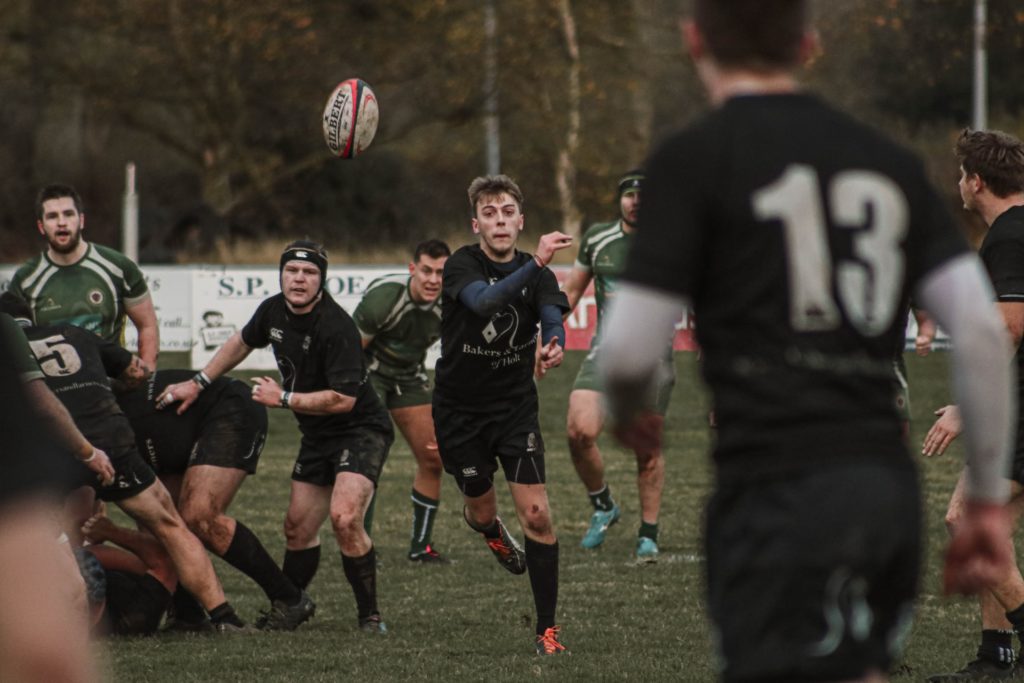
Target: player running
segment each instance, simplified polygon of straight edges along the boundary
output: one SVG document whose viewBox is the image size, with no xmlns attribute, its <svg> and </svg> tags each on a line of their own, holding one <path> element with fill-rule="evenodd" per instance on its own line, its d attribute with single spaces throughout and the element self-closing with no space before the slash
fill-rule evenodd
<svg viewBox="0 0 1024 683">
<path fill-rule="evenodd" d="M 424 363 L 427 351 L 440 337 L 440 293 L 444 265 L 451 252 L 446 244 L 439 240 L 426 240 L 415 247 L 408 274 L 379 278 L 370 284 L 352 316 L 360 332 L 372 384 L 410 447 L 416 462 L 416 472 L 411 493 L 413 520 L 408 559 L 428 563 L 447 561 L 432 545 L 432 531 L 440 501 L 442 464 L 437 449 L 431 412 L 431 388 Z M 373 506 L 367 516 L 368 527 Z"/>
<path fill-rule="evenodd" d="M 479 235 L 479 243 L 459 248 L 445 264 L 442 292 L 442 354 L 436 368 L 433 414 L 441 460 L 463 493 L 465 522 L 481 534 L 501 565 L 514 574 L 529 573 L 537 617 L 535 646 L 538 654 L 551 655 L 564 652 L 556 622 L 559 553 L 545 486 L 544 445 L 538 421 L 538 399 L 533 373 L 539 323 L 541 330 L 541 365 L 544 370 L 561 364 L 564 340 L 563 315 L 569 304 L 547 266 L 556 251 L 571 246 L 571 237 L 555 231 L 541 237 L 534 257 L 515 248 L 524 224 L 522 191 L 509 176 L 500 175 L 475 178 L 468 190 L 473 232 Z M 527 542 L 525 555 L 498 516 L 494 476 L 500 462 Z"/>
<path fill-rule="evenodd" d="M 571 308 L 575 308 L 590 282 L 594 282 L 597 311 L 597 329 L 591 343 L 591 348 L 581 366 L 570 394 L 567 422 L 569 448 L 577 474 L 586 488 L 594 510 L 588 529 L 581 542 L 582 547 L 592 549 L 602 545 L 608 528 L 619 520 L 621 512 L 605 479 L 605 467 L 596 441 L 604 426 L 603 386 L 596 370 L 604 313 L 615 292 L 617 278 L 622 272 L 637 223 L 644 173 L 637 169 L 626 173 L 618 182 L 618 198 L 621 217 L 617 222 L 595 224 L 584 233 L 573 268 L 563 286 Z M 660 449 L 635 449 L 641 518 L 636 547 L 636 558 L 642 562 L 656 562 L 658 555 L 658 520 L 664 482 L 665 463 Z M 675 380 L 670 335 L 666 340 L 664 360 L 657 389 L 656 413 L 664 418 Z"/>
</svg>

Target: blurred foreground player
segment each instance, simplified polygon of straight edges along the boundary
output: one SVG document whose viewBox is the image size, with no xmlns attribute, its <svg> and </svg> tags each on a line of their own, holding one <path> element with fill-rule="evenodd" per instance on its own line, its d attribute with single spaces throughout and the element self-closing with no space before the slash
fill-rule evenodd
<svg viewBox="0 0 1024 683">
<path fill-rule="evenodd" d="M 798 88 L 794 73 L 817 47 L 805 0 L 696 0 L 695 20 L 685 24 L 685 39 L 715 111 L 659 146 L 648 161 L 641 225 L 605 333 L 601 362 L 619 432 L 629 443 L 659 443 L 660 433 L 642 408 L 647 387 L 654 381 L 662 341 L 691 302 L 718 425 L 715 447 L 716 487 L 705 517 L 708 601 L 725 681 L 883 681 L 909 629 L 919 576 L 921 532 L 919 484 L 892 398 L 892 354 L 906 321 L 899 316 L 911 294 L 954 338 L 954 385 L 968 421 L 967 509 L 946 561 L 946 590 L 976 591 L 1005 573 L 1009 565 L 1005 478 L 1013 400 L 1006 366 L 1010 354 L 988 283 L 915 157 Z"/>
</svg>

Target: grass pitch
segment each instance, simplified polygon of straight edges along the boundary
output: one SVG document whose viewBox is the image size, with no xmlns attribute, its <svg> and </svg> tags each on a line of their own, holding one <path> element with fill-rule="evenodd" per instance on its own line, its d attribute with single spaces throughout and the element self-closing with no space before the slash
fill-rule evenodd
<svg viewBox="0 0 1024 683">
<path fill-rule="evenodd" d="M 572 468 L 565 440 L 566 401 L 583 352 L 568 352 L 565 364 L 540 383 L 541 411 L 551 505 L 562 550 L 558 620 L 571 656 L 540 658 L 533 654 L 533 605 L 527 576 L 512 576 L 499 567 L 479 537 L 463 524 L 458 489 L 446 478 L 434 534 L 435 546 L 453 561 L 448 566 L 419 566 L 405 560 L 411 524 L 410 490 L 415 466 L 407 444 L 398 436 L 381 479 L 373 535 L 381 565 L 378 577 L 379 602 L 390 633 L 373 637 L 356 630 L 355 606 L 328 523 L 321 532 L 323 554 L 320 569 L 309 590 L 318 606 L 315 618 L 295 632 L 226 637 L 178 636 L 112 640 L 104 649 L 109 681 L 203 681 L 468 680 L 580 680 L 713 681 L 715 672 L 702 592 L 701 511 L 711 483 L 705 394 L 696 376 L 693 354 L 677 353 L 678 380 L 667 420 L 665 492 L 659 528 L 660 562 L 640 567 L 632 560 L 639 519 L 633 456 L 603 437 L 601 442 L 610 486 L 624 513 L 600 549 L 585 552 L 579 545 L 592 508 Z M 928 542 L 918 616 L 896 680 L 921 680 L 931 673 L 957 669 L 974 656 L 980 623 L 972 602 L 939 598 L 944 509 L 963 459 L 958 443 L 945 457 L 922 463 Z M 283 557 L 282 519 L 287 505 L 290 469 L 298 446 L 298 432 L 292 416 L 272 409 L 269 439 L 257 474 L 244 483 L 230 511 L 257 533 L 277 560 Z M 931 411 L 948 402 L 948 356 L 939 352 L 923 359 L 908 355 L 914 421 L 911 442 L 917 447 L 932 421 Z M 250 579 L 214 558 L 228 597 L 245 620 L 253 622 L 267 601 Z M 504 483 L 499 484 L 500 507 L 516 537 L 522 538 Z M 164 357 L 161 367 L 184 366 L 185 357 Z"/>
</svg>

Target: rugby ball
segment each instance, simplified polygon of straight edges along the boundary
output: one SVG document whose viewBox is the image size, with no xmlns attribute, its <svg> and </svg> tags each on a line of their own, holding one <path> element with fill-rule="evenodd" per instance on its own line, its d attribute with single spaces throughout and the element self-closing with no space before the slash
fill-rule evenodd
<svg viewBox="0 0 1024 683">
<path fill-rule="evenodd" d="M 369 147 L 377 130 L 379 115 L 377 100 L 370 86 L 360 79 L 354 78 L 341 82 L 330 95 L 323 112 L 323 135 L 328 148 L 335 156 L 343 158 L 352 158 L 362 153 Z"/>
</svg>

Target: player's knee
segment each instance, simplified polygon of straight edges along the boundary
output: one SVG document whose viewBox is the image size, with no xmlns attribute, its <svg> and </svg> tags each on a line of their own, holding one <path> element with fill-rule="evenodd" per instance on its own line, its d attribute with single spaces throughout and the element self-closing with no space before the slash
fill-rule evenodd
<svg viewBox="0 0 1024 683">
<path fill-rule="evenodd" d="M 575 459 L 579 459 L 590 449 L 595 445 L 597 434 L 592 430 L 586 428 L 580 425 L 570 424 L 568 430 L 568 443 L 571 455 Z"/>
<path fill-rule="evenodd" d="M 535 537 L 541 537 L 549 535 L 552 530 L 550 512 L 547 505 L 538 504 L 531 504 L 522 514 L 522 522 L 524 527 L 524 531 L 529 535 Z"/>
<path fill-rule="evenodd" d="M 181 510 L 181 515 L 186 525 L 192 533 L 199 537 L 201 540 L 205 541 L 212 535 L 215 515 L 214 511 L 204 506 L 185 504 Z"/>
<path fill-rule="evenodd" d="M 441 479 L 443 471 L 442 461 L 436 451 L 428 451 L 421 454 L 417 459 L 417 466 L 422 473 L 432 478 Z"/>
<path fill-rule="evenodd" d="M 316 533 L 315 529 L 311 534 L 308 525 L 303 524 L 300 520 L 286 515 L 283 526 L 284 535 L 288 548 L 304 547 L 308 541 L 312 540 Z"/>
<path fill-rule="evenodd" d="M 663 461 L 663 457 L 660 451 L 637 451 L 636 456 L 638 473 L 642 476 L 652 474 L 658 471 Z"/>
<path fill-rule="evenodd" d="M 362 515 L 355 507 L 346 505 L 331 509 L 330 516 L 332 526 L 336 534 L 346 535 L 362 528 Z"/>
</svg>

